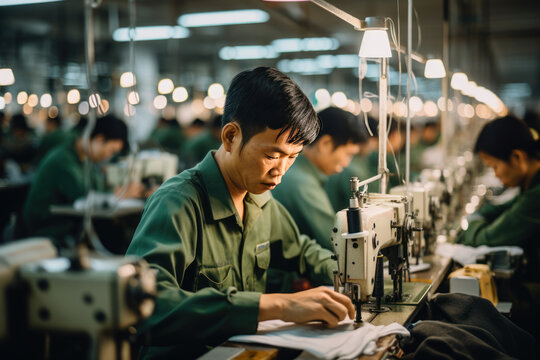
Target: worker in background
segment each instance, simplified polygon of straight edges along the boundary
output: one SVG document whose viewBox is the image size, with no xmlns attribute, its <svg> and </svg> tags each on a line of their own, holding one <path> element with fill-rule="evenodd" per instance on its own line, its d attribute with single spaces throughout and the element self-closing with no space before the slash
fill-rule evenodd
<svg viewBox="0 0 540 360">
<path fill-rule="evenodd" d="M 376 123 L 374 119 L 369 117 L 368 122 L 370 128 L 374 136 L 370 136 L 363 119 L 357 120 L 361 122 L 357 125 L 360 137 L 360 152 L 353 157 L 349 165 L 342 172 L 331 175 L 323 186 L 333 207 L 335 212 L 339 211 L 349 206 L 349 200 L 351 196 L 350 177 L 357 177 L 361 181 L 376 175 L 377 173 L 370 170 L 368 159 L 369 155 L 373 152 L 377 152 L 378 148 L 378 139 Z"/>
<path fill-rule="evenodd" d="M 199 118 L 195 118 L 186 128 L 185 126 L 184 132 L 185 138 L 188 139 L 194 138 L 199 135 L 205 130 L 206 126 L 205 122 Z"/>
<path fill-rule="evenodd" d="M 47 153 L 55 147 L 67 141 L 70 137 L 69 133 L 68 133 L 62 129 L 62 121 L 60 116 L 53 117 L 48 117 L 45 124 L 45 132 L 41 138 L 39 144 L 36 157 L 34 161 L 37 165 L 44 158 Z"/>
<path fill-rule="evenodd" d="M 201 133 L 187 140 L 182 153 L 184 159 L 193 166 L 204 159 L 209 150 L 215 150 L 219 148 L 221 144 L 221 122 L 222 116 L 218 115 L 208 124 L 206 129 Z"/>
<path fill-rule="evenodd" d="M 353 156 L 360 152 L 360 145 L 364 140 L 358 129 L 355 117 L 347 111 L 335 107 L 331 107 L 319 112 L 321 130 L 315 141 L 311 144 L 306 146 L 294 164 L 283 178 L 283 183 L 275 188 L 272 192 L 274 196 L 291 214 L 301 232 L 317 240 L 320 245 L 327 249 L 332 250 L 330 236 L 334 223 L 335 211 L 325 190 L 324 185 L 329 175 L 339 173 L 348 166 Z"/>
<path fill-rule="evenodd" d="M 10 165 L 16 165 L 6 169 L 7 176 L 15 179 L 34 170 L 33 160 L 36 155 L 36 140 L 32 128 L 29 126 L 27 118 L 21 114 L 15 114 L 10 121 L 9 132 L 2 137 L 0 147 L 6 161 L 11 160 Z M 6 167 L 9 165 L 6 162 Z"/>
<path fill-rule="evenodd" d="M 182 128 L 176 119 L 165 119 L 164 117 L 160 117 L 157 125 L 149 137 L 149 143 L 160 148 L 165 151 L 179 156 L 185 141 L 185 137 Z"/>
<path fill-rule="evenodd" d="M 299 323 L 319 320 L 332 328 L 347 315 L 354 316 L 354 307 L 348 297 L 323 287 L 293 294 L 265 294 L 268 266 L 294 268 L 304 274 L 308 274 L 314 283 L 332 284 L 333 271 L 338 269 L 330 251 L 322 248 L 313 240 L 300 234 L 292 218 L 283 206 L 272 197 L 269 191 L 276 186 L 305 145 L 315 140 L 320 127 L 317 115 L 308 99 L 296 84 L 284 74 L 272 68 L 260 67 L 237 74 L 229 87 L 223 117 L 222 144 L 218 150 L 210 152 L 196 167 L 185 171 L 165 182 L 147 201 L 141 221 L 127 253 L 144 257 L 157 272 L 158 293 L 154 313 L 138 330 L 149 333 L 149 345 L 141 349 L 140 358 L 161 358 L 174 355 L 178 358 L 193 358 L 208 349 L 207 345 L 218 345 L 234 334 L 255 334 L 259 321 L 274 319 Z"/>
<path fill-rule="evenodd" d="M 73 205 L 74 201 L 86 195 L 88 190 L 85 185 L 84 159 L 90 160 L 91 174 L 90 184 L 95 191 L 106 191 L 103 175 L 96 165 L 107 160 L 120 151 L 127 145 L 127 127 L 123 121 L 111 115 L 108 115 L 97 119 L 95 126 L 91 133 L 88 149 L 84 146 L 82 135 L 62 145 L 58 146 L 47 154 L 40 164 L 37 171 L 24 206 L 23 221 L 20 228 L 23 232 L 22 236 L 42 236 L 51 237 L 58 248 L 63 248 L 67 245 L 65 241 L 70 236 L 76 236 L 78 229 L 78 220 L 53 215 L 50 210 L 51 205 Z M 140 197 L 142 190 L 142 184 L 132 184 L 122 196 L 127 197 Z"/>
<path fill-rule="evenodd" d="M 538 327 L 540 320 L 540 244 L 539 240 L 540 228 L 540 149 L 538 139 L 534 139 L 530 130 L 523 121 L 511 116 L 507 116 L 495 120 L 485 125 L 477 139 L 474 150 L 486 166 L 493 168 L 495 174 L 506 187 L 521 186 L 521 193 L 508 203 L 496 206 L 489 203 L 480 208 L 478 212 L 470 216 L 467 230 L 460 233 L 456 242 L 475 247 L 483 245 L 492 246 L 518 246 L 523 248 L 527 263 L 520 277 L 512 280 L 511 289 L 507 291 L 499 291 L 500 297 L 510 296 L 515 308 L 512 317 L 517 323 L 540 339 Z M 517 290 L 517 280 L 523 280 L 522 286 Z"/>
</svg>

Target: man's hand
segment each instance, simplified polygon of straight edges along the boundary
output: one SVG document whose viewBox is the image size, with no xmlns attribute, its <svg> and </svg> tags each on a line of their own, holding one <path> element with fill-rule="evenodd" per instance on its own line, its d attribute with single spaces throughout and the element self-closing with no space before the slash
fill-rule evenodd
<svg viewBox="0 0 540 360">
<path fill-rule="evenodd" d="M 259 308 L 259 321 L 278 319 L 288 322 L 303 323 L 314 321 L 321 321 L 329 327 L 334 327 L 348 315 L 352 320 L 355 315 L 355 309 L 350 299 L 344 295 L 325 287 L 320 287 L 292 294 L 262 294 L 260 299 Z"/>
</svg>

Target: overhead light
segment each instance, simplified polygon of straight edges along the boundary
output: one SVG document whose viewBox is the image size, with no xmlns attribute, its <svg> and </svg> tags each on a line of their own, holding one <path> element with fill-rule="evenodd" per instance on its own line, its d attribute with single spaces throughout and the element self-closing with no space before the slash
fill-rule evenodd
<svg viewBox="0 0 540 360">
<path fill-rule="evenodd" d="M 160 80 L 158 84 L 158 92 L 161 94 L 168 94 L 172 92 L 174 88 L 174 84 L 172 80 L 168 78 L 166 78 L 161 80 Z"/>
<path fill-rule="evenodd" d="M 217 99 L 224 95 L 224 89 L 222 85 L 218 83 L 214 83 L 210 85 L 208 89 L 208 96 L 212 99 Z"/>
<path fill-rule="evenodd" d="M 28 98 L 27 103 L 30 107 L 34 107 L 38 105 L 39 100 L 38 96 L 35 94 L 30 94 Z"/>
<path fill-rule="evenodd" d="M 123 72 L 120 78 L 120 86 L 124 88 L 126 88 L 134 86 L 136 83 L 136 79 L 133 73 L 131 72 Z"/>
<path fill-rule="evenodd" d="M 28 95 L 27 92 L 23 91 L 20 91 L 17 95 L 17 103 L 20 105 L 22 105 L 26 103 L 28 99 Z"/>
<path fill-rule="evenodd" d="M 99 94 L 98 93 L 94 93 L 89 96 L 89 103 L 91 108 L 96 108 L 101 104 L 102 100 Z"/>
<path fill-rule="evenodd" d="M 45 3 L 54 2 L 63 1 L 61 0 L 4 0 L 0 1 L 0 6 L 5 6 L 24 5 L 32 4 Z"/>
<path fill-rule="evenodd" d="M 162 40 L 167 39 L 180 39 L 189 37 L 190 33 L 189 29 L 178 26 L 144 26 L 146 27 L 126 28 L 119 28 L 113 31 L 113 40 L 120 42 L 130 41 L 130 33 L 133 32 L 132 35 L 134 41 Z"/>
<path fill-rule="evenodd" d="M 80 100 L 80 94 L 79 90 L 75 89 L 72 89 L 68 91 L 67 96 L 67 100 L 68 104 L 75 104 L 79 102 Z"/>
<path fill-rule="evenodd" d="M 446 76 L 446 72 L 444 66 L 444 65 L 441 59 L 428 59 L 425 65 L 424 77 L 429 78 L 442 78 Z"/>
<path fill-rule="evenodd" d="M 277 39 L 271 42 L 271 44 L 277 52 L 281 53 L 294 52 L 317 51 L 325 51 L 334 50 L 338 49 L 340 45 L 338 40 L 334 38 L 322 37 L 317 37 L 313 38 L 293 38 Z"/>
<path fill-rule="evenodd" d="M 14 75 L 12 69 L 8 68 L 0 68 L 0 86 L 3 86 L 12 85 L 15 81 Z"/>
<path fill-rule="evenodd" d="M 227 46 L 220 49 L 219 53 L 219 57 L 223 60 L 233 60 L 256 59 L 266 59 L 277 58 L 278 54 L 272 46 L 247 45 L 249 46 Z"/>
<path fill-rule="evenodd" d="M 52 97 L 50 94 L 46 93 L 42 95 L 40 99 L 40 104 L 42 108 L 47 108 L 51 106 L 52 104 Z"/>
<path fill-rule="evenodd" d="M 417 96 L 412 96 L 409 100 L 409 107 L 414 113 L 421 111 L 423 108 L 423 101 Z"/>
<path fill-rule="evenodd" d="M 128 104 L 135 105 L 139 104 L 140 101 L 138 92 L 136 91 L 130 91 L 127 95 Z"/>
<path fill-rule="evenodd" d="M 78 110 L 81 115 L 87 115 L 89 111 L 90 107 L 89 108 L 89 103 L 86 101 L 81 101 L 78 106 Z"/>
<path fill-rule="evenodd" d="M 211 110 L 215 108 L 216 106 L 214 100 L 210 96 L 206 96 L 203 100 L 203 105 L 206 109 Z"/>
<path fill-rule="evenodd" d="M 362 98 L 360 102 L 360 106 L 361 110 L 362 111 L 366 113 L 370 112 L 373 108 L 373 105 L 372 101 L 368 98 Z"/>
<path fill-rule="evenodd" d="M 464 88 L 462 89 L 461 90 L 462 94 L 466 95 L 467 96 L 472 97 L 474 96 L 477 85 L 476 82 L 472 81 L 468 81 L 468 82 Z"/>
<path fill-rule="evenodd" d="M 214 12 L 194 13 L 181 15 L 178 19 L 178 24 L 184 27 L 202 27 L 209 26 L 232 25 L 240 24 L 263 23 L 269 20 L 269 14 L 263 10 L 255 9 L 244 9 L 242 10 L 220 11 Z"/>
<path fill-rule="evenodd" d="M 385 19 L 381 17 L 368 17 L 366 20 L 366 26 L 359 53 L 359 57 L 370 58 L 389 58 L 392 56 L 385 21 Z"/>
<path fill-rule="evenodd" d="M 467 86 L 468 82 L 468 78 L 466 74 L 462 72 L 457 72 L 452 75 L 451 82 L 451 87 L 455 90 L 461 90 L 465 88 Z"/>
<path fill-rule="evenodd" d="M 317 104 L 317 106 L 321 109 L 328 108 L 331 104 L 331 96 L 327 89 L 323 88 L 322 88 L 315 90 L 315 96 Z"/>
<path fill-rule="evenodd" d="M 175 88 L 172 94 L 172 98 L 174 102 L 183 102 L 187 100 L 188 98 L 188 93 L 186 88 L 182 87 L 178 87 L 176 88 Z"/>
<path fill-rule="evenodd" d="M 0 110 L 3 110 L 5 108 L 6 104 L 4 97 L 0 96 Z"/>
<path fill-rule="evenodd" d="M 338 92 L 334 92 L 331 97 L 332 103 L 337 107 L 342 108 L 346 106 L 347 102 L 347 97 L 344 92 L 339 91 Z"/>
<path fill-rule="evenodd" d="M 5 104 L 10 104 L 12 100 L 12 94 L 9 92 L 7 92 L 4 94 L 4 98 Z"/>
<path fill-rule="evenodd" d="M 167 98 L 163 95 L 157 95 L 154 99 L 153 104 L 156 109 L 161 110 L 165 108 L 167 104 Z"/>
<path fill-rule="evenodd" d="M 431 117 L 435 117 L 438 113 L 438 108 L 434 101 L 429 100 L 424 103 L 424 112 L 426 116 Z"/>
</svg>

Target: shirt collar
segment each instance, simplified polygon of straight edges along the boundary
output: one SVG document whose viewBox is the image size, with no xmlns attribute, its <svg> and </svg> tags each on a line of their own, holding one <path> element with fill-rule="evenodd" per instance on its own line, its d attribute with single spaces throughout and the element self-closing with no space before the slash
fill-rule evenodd
<svg viewBox="0 0 540 360">
<path fill-rule="evenodd" d="M 214 221 L 233 216 L 236 214 L 236 210 L 222 174 L 214 158 L 215 151 L 210 151 L 205 157 L 197 166 L 202 180 L 207 191 L 209 201 Z M 248 193 L 246 197 L 246 201 L 252 201 L 257 207 L 261 208 L 272 198 L 268 190 L 264 193 L 259 195 Z"/>
<path fill-rule="evenodd" d="M 329 176 L 325 174 L 314 165 L 309 159 L 302 155 L 299 155 L 295 162 L 296 166 L 298 166 L 307 174 L 308 174 L 313 177 L 322 185 L 327 181 L 328 177 Z"/>
</svg>

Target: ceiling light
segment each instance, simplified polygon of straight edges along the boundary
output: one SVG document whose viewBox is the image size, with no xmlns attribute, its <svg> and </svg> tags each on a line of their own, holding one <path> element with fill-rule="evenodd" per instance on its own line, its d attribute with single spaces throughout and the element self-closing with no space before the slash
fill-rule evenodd
<svg viewBox="0 0 540 360">
<path fill-rule="evenodd" d="M 36 94 L 33 94 L 29 95 L 27 102 L 30 107 L 36 107 L 39 101 L 38 96 Z"/>
<path fill-rule="evenodd" d="M 4 0 L 0 1 L 0 6 L 4 6 L 23 5 L 34 4 L 41 3 L 45 3 L 63 1 L 61 0 Z"/>
<path fill-rule="evenodd" d="M 67 96 L 67 100 L 68 104 L 75 104 L 79 102 L 80 100 L 80 94 L 79 90 L 75 89 L 72 89 L 68 91 Z"/>
<path fill-rule="evenodd" d="M 12 69 L 8 68 L 0 68 L 0 86 L 3 86 L 12 85 L 15 81 L 14 75 Z"/>
<path fill-rule="evenodd" d="M 167 94 L 172 92 L 174 88 L 174 85 L 172 80 L 168 78 L 166 78 L 161 80 L 160 80 L 158 84 L 158 92 L 161 94 Z"/>
<path fill-rule="evenodd" d="M 224 89 L 222 85 L 218 83 L 213 83 L 215 84 L 211 84 L 208 89 L 208 96 L 213 99 L 217 99 L 224 95 Z"/>
<path fill-rule="evenodd" d="M 28 99 L 28 95 L 27 92 L 23 91 L 22 91 L 17 94 L 17 103 L 20 105 L 22 105 L 26 103 Z"/>
<path fill-rule="evenodd" d="M 359 53 L 359 57 L 370 58 L 391 58 L 391 51 L 385 21 L 385 19 L 381 17 L 370 17 L 366 18 L 366 26 L 364 32 Z"/>
<path fill-rule="evenodd" d="M 52 104 L 52 97 L 50 94 L 46 93 L 42 95 L 40 99 L 40 103 L 41 107 L 46 108 L 50 107 Z"/>
<path fill-rule="evenodd" d="M 126 88 L 134 86 L 136 83 L 136 79 L 133 73 L 131 72 L 123 72 L 120 78 L 120 86 L 124 88 Z"/>
<path fill-rule="evenodd" d="M 341 108 L 345 107 L 347 103 L 347 98 L 344 92 L 339 91 L 332 94 L 331 99 L 333 104 L 338 107 Z"/>
<path fill-rule="evenodd" d="M 417 96 L 412 96 L 409 100 L 409 107 L 411 111 L 415 112 L 415 113 L 420 111 L 423 107 L 423 101 Z"/>
<path fill-rule="evenodd" d="M 247 46 L 227 46 L 220 49 L 219 53 L 219 57 L 223 60 L 233 60 L 256 59 L 264 59 L 277 58 L 278 54 L 272 46 L 267 46 L 249 45 Z"/>
<path fill-rule="evenodd" d="M 153 104 L 156 109 L 161 110 L 165 108 L 167 104 L 167 98 L 163 95 L 159 95 L 154 98 Z"/>
<path fill-rule="evenodd" d="M 12 96 L 10 92 L 6 92 L 4 95 L 4 98 L 5 104 L 10 104 L 12 100 Z"/>
<path fill-rule="evenodd" d="M 185 87 L 178 87 L 176 88 L 175 88 L 172 94 L 172 98 L 174 102 L 183 102 L 187 100 L 188 98 L 188 93 Z"/>
<path fill-rule="evenodd" d="M 316 90 L 315 95 L 317 106 L 321 109 L 323 109 L 330 106 L 331 104 L 331 96 L 327 89 L 321 88 Z"/>
<path fill-rule="evenodd" d="M 184 27 L 201 27 L 210 26 L 231 25 L 240 24 L 263 23 L 269 20 L 269 14 L 263 10 L 255 9 L 244 9 L 242 10 L 220 11 L 214 12 L 194 13 L 181 15 L 178 19 L 178 24 Z"/>
<path fill-rule="evenodd" d="M 427 78 L 442 78 L 446 76 L 444 65 L 441 59 L 428 59 L 425 66 L 424 76 Z"/>
<path fill-rule="evenodd" d="M 5 107 L 6 103 L 4 97 L 0 96 L 0 110 L 3 110 Z"/>
<path fill-rule="evenodd" d="M 97 108 L 101 103 L 101 98 L 99 94 L 97 93 L 93 94 L 91 94 L 89 98 L 89 103 L 91 108 Z"/>
<path fill-rule="evenodd" d="M 178 26 L 147 26 L 145 27 L 137 27 L 133 29 L 129 28 L 119 28 L 113 31 L 113 40 L 120 42 L 125 42 L 130 41 L 130 32 L 133 31 L 133 40 L 136 41 L 161 40 L 168 39 L 180 39 L 189 37 L 190 33 L 189 29 Z"/>
<path fill-rule="evenodd" d="M 465 88 L 467 86 L 468 82 L 468 78 L 466 74 L 461 72 L 457 72 L 452 75 L 451 82 L 451 87 L 455 90 L 461 90 Z"/>
<path fill-rule="evenodd" d="M 438 108 L 434 101 L 429 100 L 424 103 L 424 112 L 426 116 L 431 117 L 435 117 L 438 113 Z"/>
<path fill-rule="evenodd" d="M 277 39 L 271 42 L 271 44 L 276 51 L 280 53 L 292 52 L 315 51 L 324 51 L 335 50 L 339 48 L 339 42 L 336 38 L 320 37 L 316 37 L 314 38 L 293 38 Z"/>
<path fill-rule="evenodd" d="M 89 103 L 86 101 L 81 101 L 78 106 L 78 110 L 81 115 L 87 115 L 89 111 Z"/>
<path fill-rule="evenodd" d="M 215 108 L 216 106 L 214 101 L 211 97 L 207 96 L 208 97 L 205 97 L 203 101 L 203 105 L 206 109 L 211 110 Z"/>
<path fill-rule="evenodd" d="M 139 95 L 137 91 L 130 91 L 127 96 L 128 103 L 132 105 L 136 105 L 140 103 Z"/>
</svg>

